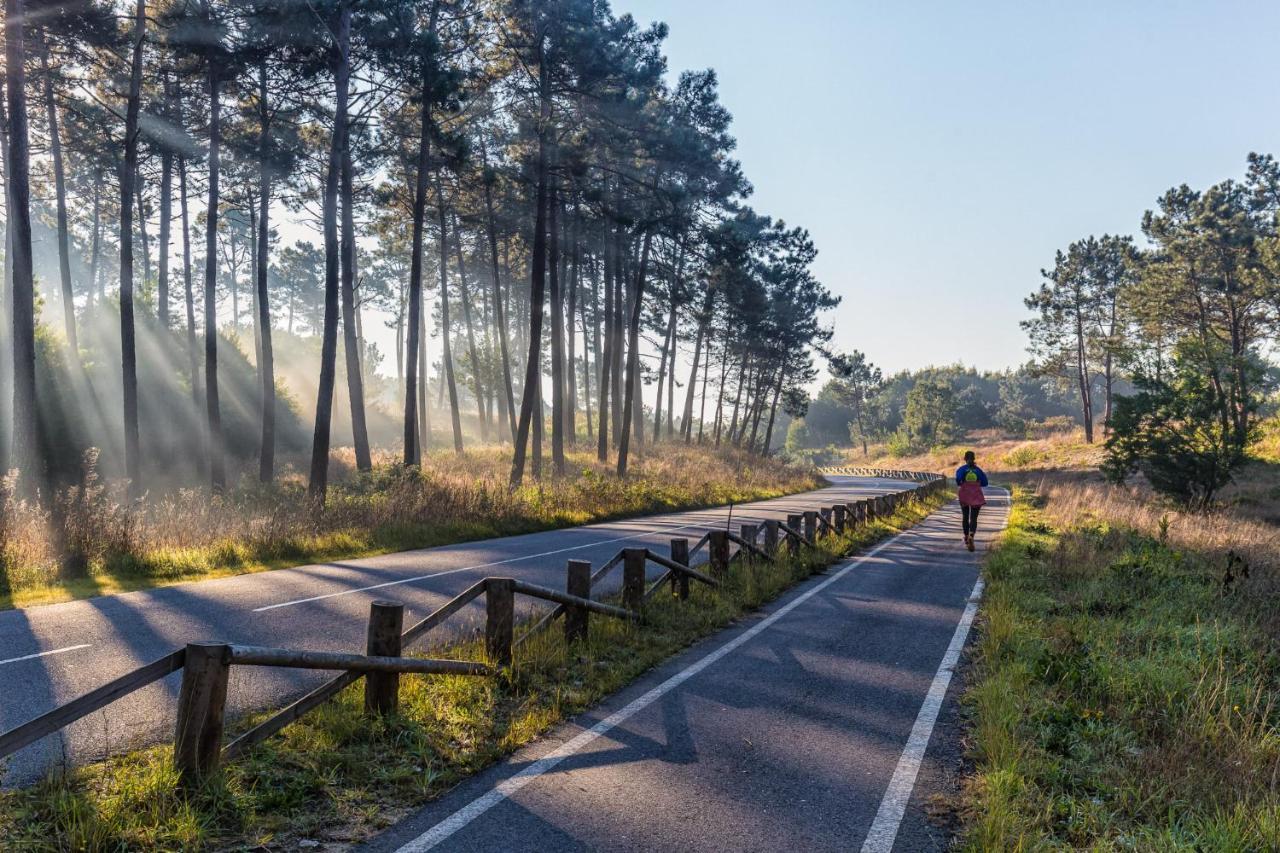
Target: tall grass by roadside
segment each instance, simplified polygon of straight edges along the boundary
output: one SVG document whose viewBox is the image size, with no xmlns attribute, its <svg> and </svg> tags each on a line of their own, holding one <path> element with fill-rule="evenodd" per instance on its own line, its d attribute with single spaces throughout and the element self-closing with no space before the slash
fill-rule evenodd
<svg viewBox="0 0 1280 853">
<path fill-rule="evenodd" d="M 315 513 L 306 500 L 304 479 L 294 474 L 268 487 L 249 481 L 218 497 L 203 490 L 186 490 L 130 504 L 119 487 L 99 481 L 92 456 L 87 461 L 82 485 L 59 493 L 52 507 L 18 499 L 11 480 L 0 482 L 0 606 L 22 606 L 169 583 L 572 525 L 630 515 L 757 500 L 819 487 L 821 481 L 812 471 L 742 452 L 663 443 L 632 462 L 627 479 L 620 479 L 590 453 L 569 453 L 569 473 L 508 490 L 509 450 L 494 448 L 430 454 L 420 470 L 405 469 L 386 457 L 369 474 L 356 474 L 340 455 L 335 461 L 339 476 L 323 512 Z"/>
<path fill-rule="evenodd" d="M 1095 483 L 1042 479 L 1035 490 L 1019 487 L 1008 532 L 986 564 L 987 590 L 966 701 L 976 768 L 968 784 L 964 848 L 972 850 L 1075 849 L 1198 850 L 1263 850 L 1280 848 L 1280 673 L 1274 600 L 1276 532 L 1265 525 L 1168 513 L 1121 490 Z M 1245 558 L 1227 563 L 1228 550 Z"/>
<path fill-rule="evenodd" d="M 838 539 L 820 540 L 822 548 L 792 561 L 735 563 L 724 586 L 714 591 L 697 584 L 685 603 L 660 594 L 651 603 L 640 626 L 592 616 L 587 643 L 566 647 L 559 622 L 518 648 L 509 676 L 495 679 L 403 676 L 399 714 L 373 724 L 363 716 L 361 687 L 353 687 L 225 768 L 221 776 L 192 796 L 179 793 L 167 746 L 144 750 L 55 777 L 30 789 L 0 793 L 0 839 L 20 850 L 169 850 L 293 848 L 302 840 L 342 843 L 363 839 L 571 715 L 584 710 L 682 648 L 771 599 L 840 555 L 923 519 L 946 496 L 936 496 Z M 481 641 L 424 649 L 430 657 L 483 658 Z"/>
</svg>

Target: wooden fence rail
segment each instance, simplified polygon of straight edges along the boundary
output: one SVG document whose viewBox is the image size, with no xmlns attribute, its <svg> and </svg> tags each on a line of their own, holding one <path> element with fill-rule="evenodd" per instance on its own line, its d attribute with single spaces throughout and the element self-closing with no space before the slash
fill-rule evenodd
<svg viewBox="0 0 1280 853">
<path fill-rule="evenodd" d="M 730 569 L 729 543 L 739 545 L 733 559 L 776 559 L 783 535 L 791 555 L 803 544 L 815 549 L 818 535 L 843 534 L 847 528 L 869 522 L 907 502 L 946 489 L 947 478 L 933 473 L 847 466 L 823 470 L 833 473 L 911 480 L 923 484 L 912 490 L 788 515 L 785 523 L 770 519 L 762 525 L 743 523 L 741 536 L 726 530 L 709 530 L 690 547 L 687 539 L 672 539 L 669 559 L 646 548 L 625 548 L 593 573 L 589 563 L 569 560 L 565 593 L 516 579 L 491 577 L 480 580 L 402 632 L 403 605 L 395 602 L 372 602 L 366 654 L 286 649 L 226 643 L 192 643 L 1 734 L 0 759 L 172 673 L 183 671 L 175 736 L 175 763 L 185 784 L 201 779 L 222 760 L 231 760 L 363 678 L 366 682 L 366 711 L 380 714 L 395 709 L 400 674 L 486 676 L 511 663 L 514 627 L 514 597 L 518 593 L 557 604 L 520 638 L 520 643 L 563 614 L 567 640 L 585 638 L 588 613 L 636 621 L 643 603 L 668 581 L 676 598 L 687 599 L 691 579 L 716 588 Z M 343 671 L 225 745 L 221 744 L 228 671 L 233 664 Z M 485 644 L 490 663 L 402 657 L 402 650 L 483 595 L 486 601 Z M 623 566 L 622 608 L 591 599 L 591 590 L 617 565 Z M 645 562 L 651 562 L 667 570 L 645 590 Z M 692 567 L 693 557 L 704 547 L 708 548 L 707 574 Z"/>
</svg>

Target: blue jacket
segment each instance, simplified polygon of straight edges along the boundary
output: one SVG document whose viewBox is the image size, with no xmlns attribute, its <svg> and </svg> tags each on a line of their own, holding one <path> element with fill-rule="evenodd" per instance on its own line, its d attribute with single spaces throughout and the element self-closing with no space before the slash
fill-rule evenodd
<svg viewBox="0 0 1280 853">
<path fill-rule="evenodd" d="M 977 474 L 980 487 L 986 487 L 989 485 L 987 475 L 976 465 L 971 465 L 965 464 L 956 470 L 955 480 L 957 485 L 963 484 L 965 475 L 971 470 Z"/>
</svg>

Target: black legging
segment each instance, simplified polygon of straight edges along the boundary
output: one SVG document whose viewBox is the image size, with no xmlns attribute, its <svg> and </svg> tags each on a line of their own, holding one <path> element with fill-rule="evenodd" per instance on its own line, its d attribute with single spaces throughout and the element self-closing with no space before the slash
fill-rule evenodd
<svg viewBox="0 0 1280 853">
<path fill-rule="evenodd" d="M 981 508 L 980 506 L 972 506 L 962 505 L 962 517 L 963 531 L 965 536 L 976 536 L 978 515 Z"/>
</svg>

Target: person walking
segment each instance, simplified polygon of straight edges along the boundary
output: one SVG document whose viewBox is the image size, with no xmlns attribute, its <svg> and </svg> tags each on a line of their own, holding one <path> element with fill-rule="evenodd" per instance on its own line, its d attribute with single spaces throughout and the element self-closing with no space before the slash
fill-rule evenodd
<svg viewBox="0 0 1280 853">
<path fill-rule="evenodd" d="M 985 501 L 983 488 L 988 486 L 988 478 L 981 468 L 976 465 L 976 457 L 974 451 L 967 451 L 964 456 L 965 464 L 957 469 L 955 477 L 962 514 L 962 522 L 965 545 L 970 552 L 975 550 L 974 538 L 976 534 L 978 514 Z"/>
</svg>

